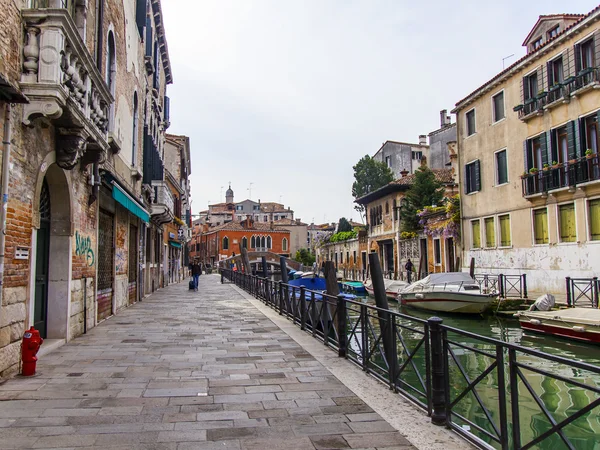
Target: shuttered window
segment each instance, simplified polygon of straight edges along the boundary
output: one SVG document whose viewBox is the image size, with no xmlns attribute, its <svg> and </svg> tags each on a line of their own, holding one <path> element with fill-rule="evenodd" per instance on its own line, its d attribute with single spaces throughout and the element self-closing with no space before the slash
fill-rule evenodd
<svg viewBox="0 0 600 450">
<path fill-rule="evenodd" d="M 510 224 L 510 217 L 507 213 L 506 215 L 502 215 L 498 217 L 499 222 L 500 236 L 500 245 L 503 247 L 508 247 L 512 245 L 511 239 Z"/>
<path fill-rule="evenodd" d="M 575 242 L 576 240 L 575 208 L 573 203 L 559 206 L 559 219 L 560 241 L 563 242 Z"/>
<path fill-rule="evenodd" d="M 471 221 L 472 235 L 472 248 L 481 248 L 481 244 L 480 223 L 480 219 Z"/>
<path fill-rule="evenodd" d="M 504 92 L 501 92 L 492 97 L 493 103 L 493 117 L 494 123 L 505 118 L 504 99 Z"/>
<path fill-rule="evenodd" d="M 146 0 L 136 0 L 136 22 L 138 29 L 139 34 L 142 40 L 144 36 L 143 32 L 146 22 L 146 14 L 147 10 L 146 6 L 147 6 Z"/>
<path fill-rule="evenodd" d="M 508 182 L 507 154 L 505 149 L 496 153 L 496 184 L 499 185 L 504 184 Z"/>
<path fill-rule="evenodd" d="M 465 189 L 467 194 L 480 191 L 481 189 L 480 161 L 477 160 L 470 163 L 465 166 Z"/>
<path fill-rule="evenodd" d="M 495 229 L 495 222 L 493 217 L 484 219 L 485 233 L 485 246 L 488 248 L 492 248 L 496 246 Z"/>
<path fill-rule="evenodd" d="M 588 204 L 589 207 L 590 235 L 591 240 L 600 240 L 600 199 L 590 200 Z"/>
<path fill-rule="evenodd" d="M 475 133 L 476 132 L 475 113 L 475 109 L 472 109 L 466 113 L 466 128 L 467 136 L 469 136 Z"/>
<path fill-rule="evenodd" d="M 549 242 L 548 235 L 548 229 L 547 212 L 546 208 L 542 208 L 533 211 L 534 223 L 534 240 L 535 244 L 546 244 Z"/>
<path fill-rule="evenodd" d="M 441 265 L 441 243 L 440 239 L 434 239 L 434 264 L 437 265 Z"/>
</svg>

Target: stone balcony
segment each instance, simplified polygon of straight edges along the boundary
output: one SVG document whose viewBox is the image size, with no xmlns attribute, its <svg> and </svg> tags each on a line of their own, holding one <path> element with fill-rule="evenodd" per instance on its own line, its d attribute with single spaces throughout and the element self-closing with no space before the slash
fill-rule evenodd
<svg viewBox="0 0 600 450">
<path fill-rule="evenodd" d="M 21 89 L 31 102 L 23 108 L 23 124 L 30 125 L 32 120 L 39 117 L 46 117 L 57 129 L 56 147 L 57 163 L 62 169 L 72 169 L 81 159 L 84 164 L 104 162 L 109 145 L 108 130 L 109 109 L 114 100 L 106 84 L 87 49 L 73 19 L 67 9 L 63 8 L 22 9 L 22 18 L 26 29 L 23 53 L 23 70 L 20 83 Z"/>
<path fill-rule="evenodd" d="M 160 224 L 168 223 L 174 220 L 174 199 L 169 187 L 165 181 L 152 181 L 151 184 L 153 191 L 151 210 L 151 214 L 152 220 Z"/>
</svg>

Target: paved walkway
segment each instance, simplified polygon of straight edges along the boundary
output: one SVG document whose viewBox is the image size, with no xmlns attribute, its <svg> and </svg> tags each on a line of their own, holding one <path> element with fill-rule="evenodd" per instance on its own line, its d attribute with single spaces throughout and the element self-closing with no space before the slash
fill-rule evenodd
<svg viewBox="0 0 600 450">
<path fill-rule="evenodd" d="M 246 449 L 250 450 L 350 448 L 414 449 L 407 440 L 246 299 L 232 285 L 220 285 L 218 275 L 201 276 L 199 293 L 188 291 L 186 282 L 165 289 L 111 318 L 89 332 L 43 358 L 38 365 L 38 376 L 31 378 L 16 377 L 0 386 L 0 448 L 191 449 Z"/>
</svg>

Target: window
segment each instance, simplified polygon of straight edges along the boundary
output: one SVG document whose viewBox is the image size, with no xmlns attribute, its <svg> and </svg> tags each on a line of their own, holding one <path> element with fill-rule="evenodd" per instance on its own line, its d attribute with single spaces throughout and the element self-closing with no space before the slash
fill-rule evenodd
<svg viewBox="0 0 600 450">
<path fill-rule="evenodd" d="M 472 239 L 472 247 L 470 248 L 481 248 L 480 224 L 480 223 L 479 219 L 471 221 Z"/>
<path fill-rule="evenodd" d="M 436 239 L 435 238 L 433 242 L 434 246 L 434 264 L 439 266 L 440 264 L 441 266 L 441 242 L 439 238 Z"/>
<path fill-rule="evenodd" d="M 548 63 L 548 84 L 550 87 L 560 83 L 564 81 L 563 59 L 562 56 L 553 60 Z"/>
<path fill-rule="evenodd" d="M 279 216 L 277 215 L 275 215 L 274 218 L 275 221 L 279 220 Z"/>
<path fill-rule="evenodd" d="M 467 136 L 471 136 L 472 135 L 476 132 L 475 123 L 475 109 L 472 109 L 466 113 L 466 128 Z"/>
<path fill-rule="evenodd" d="M 264 222 L 268 222 L 268 217 L 266 214 L 264 217 Z"/>
<path fill-rule="evenodd" d="M 589 116 L 582 119 L 582 124 L 584 129 L 583 136 L 585 140 L 582 150 L 591 149 L 594 154 L 598 152 L 598 124 L 597 115 L 595 114 L 590 116 Z"/>
<path fill-rule="evenodd" d="M 391 168 L 392 167 L 391 162 L 391 156 L 386 156 L 385 159 L 385 163 L 388 168 Z"/>
<path fill-rule="evenodd" d="M 575 211 L 574 204 L 572 203 L 570 204 L 560 205 L 558 209 L 559 211 L 559 220 L 560 242 L 576 242 L 576 234 Z"/>
<path fill-rule="evenodd" d="M 386 202 L 385 205 L 385 212 L 387 216 L 389 213 L 389 202 Z"/>
<path fill-rule="evenodd" d="M 242 211 L 243 209 L 243 205 L 236 205 L 236 211 Z"/>
<path fill-rule="evenodd" d="M 272 248 L 272 238 L 269 236 L 267 236 L 266 242 L 266 246 L 269 250 L 270 249 Z"/>
<path fill-rule="evenodd" d="M 284 252 L 287 251 L 288 243 L 286 238 L 283 238 L 282 243 L 282 249 Z"/>
<path fill-rule="evenodd" d="M 242 248 L 243 248 L 247 249 L 248 247 L 248 241 L 246 237 L 243 237 L 242 240 Z"/>
<path fill-rule="evenodd" d="M 350 263 L 350 259 L 349 252 L 346 252 L 346 262 L 347 264 Z"/>
<path fill-rule="evenodd" d="M 256 240 L 255 236 L 252 236 L 251 239 L 251 243 L 250 247 L 252 248 L 256 248 Z"/>
<path fill-rule="evenodd" d="M 133 132 L 132 139 L 132 150 L 131 161 L 132 167 L 136 165 L 137 158 L 138 136 L 138 99 L 137 92 L 134 92 L 133 103 L 133 119 L 132 134 Z"/>
<path fill-rule="evenodd" d="M 266 249 L 266 241 L 264 236 L 260 238 L 260 245 L 261 243 L 260 247 L 264 249 L 265 247 Z"/>
<path fill-rule="evenodd" d="M 596 240 L 600 240 L 600 199 L 595 199 L 588 202 L 589 221 L 590 233 L 590 239 L 594 241 Z"/>
<path fill-rule="evenodd" d="M 253 205 L 253 211 L 255 211 L 259 210 L 259 205 Z"/>
<path fill-rule="evenodd" d="M 106 83 L 110 91 L 114 99 L 116 91 L 116 50 L 114 36 L 113 32 L 109 30 L 107 44 L 106 74 Z M 114 103 L 111 103 L 109 114 L 109 131 L 114 131 Z"/>
<path fill-rule="evenodd" d="M 419 161 L 422 160 L 422 151 L 413 151 L 412 154 L 412 159 L 415 160 Z"/>
<path fill-rule="evenodd" d="M 527 171 L 532 168 L 542 169 L 544 163 L 549 163 L 548 159 L 547 148 L 546 133 L 539 136 L 525 141 L 525 147 L 526 155 L 525 153 L 526 169 Z"/>
<path fill-rule="evenodd" d="M 465 166 L 465 170 L 466 174 L 465 179 L 465 185 L 466 193 L 468 194 L 473 192 L 477 192 L 481 190 L 480 169 L 480 162 L 481 161 L 477 160 L 470 163 Z"/>
<path fill-rule="evenodd" d="M 507 213 L 506 215 L 502 215 L 498 217 L 499 222 L 500 234 L 500 245 L 503 247 L 507 247 L 511 246 L 511 238 L 510 221 L 510 217 Z"/>
<path fill-rule="evenodd" d="M 485 248 L 492 248 L 496 246 L 495 229 L 495 222 L 493 217 L 489 217 L 484 220 L 485 234 Z"/>
<path fill-rule="evenodd" d="M 394 220 L 398 220 L 398 215 L 397 200 L 395 199 L 393 199 L 392 210 L 393 208 L 393 216 Z"/>
<path fill-rule="evenodd" d="M 534 226 L 534 240 L 535 244 L 546 244 L 549 242 L 548 235 L 547 210 L 545 208 L 533 210 Z"/>
<path fill-rule="evenodd" d="M 532 45 L 533 49 L 534 51 L 542 45 L 542 37 L 539 37 L 538 39 L 534 41 Z"/>
<path fill-rule="evenodd" d="M 357 257 L 356 250 L 354 250 L 353 253 L 353 263 L 356 264 Z"/>
<path fill-rule="evenodd" d="M 496 184 L 500 185 L 504 184 L 508 182 L 507 153 L 506 150 L 502 150 L 495 153 L 496 167 Z"/>
<path fill-rule="evenodd" d="M 505 118 L 504 99 L 504 93 L 503 91 L 492 97 L 493 105 L 493 117 L 494 123 Z"/>
<path fill-rule="evenodd" d="M 222 241 L 222 246 L 223 250 L 228 250 L 229 248 L 229 241 L 228 237 L 224 237 Z"/>
<path fill-rule="evenodd" d="M 558 25 L 553 28 L 547 33 L 548 39 L 550 39 L 558 35 L 560 28 L 560 26 Z"/>
<path fill-rule="evenodd" d="M 531 100 L 535 99 L 538 93 L 538 80 L 537 71 L 523 78 L 523 86 L 524 100 Z"/>
<path fill-rule="evenodd" d="M 552 157 L 552 161 L 555 161 L 559 163 L 566 163 L 569 159 L 569 148 L 568 141 L 569 143 L 568 135 L 567 126 L 565 126 L 551 131 Z"/>
<path fill-rule="evenodd" d="M 594 47 L 594 41 L 592 37 L 586 41 L 580 44 L 576 45 L 575 49 L 576 55 L 576 67 L 578 73 L 584 70 L 593 68 L 595 66 Z"/>
<path fill-rule="evenodd" d="M 343 252 L 340 252 L 340 264 L 343 264 L 344 261 L 343 256 Z"/>
</svg>

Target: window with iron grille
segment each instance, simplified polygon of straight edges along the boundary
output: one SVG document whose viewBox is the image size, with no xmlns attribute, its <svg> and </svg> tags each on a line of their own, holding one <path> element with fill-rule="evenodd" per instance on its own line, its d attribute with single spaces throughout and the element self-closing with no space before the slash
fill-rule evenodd
<svg viewBox="0 0 600 450">
<path fill-rule="evenodd" d="M 130 225 L 129 236 L 129 243 L 128 266 L 128 278 L 130 283 L 137 281 L 137 254 L 136 249 L 137 245 L 137 229 L 134 225 Z"/>
<path fill-rule="evenodd" d="M 107 212 L 100 210 L 99 215 L 98 242 L 98 290 L 111 289 L 113 285 L 113 280 L 114 244 L 113 240 L 114 228 L 114 216 Z"/>
</svg>

